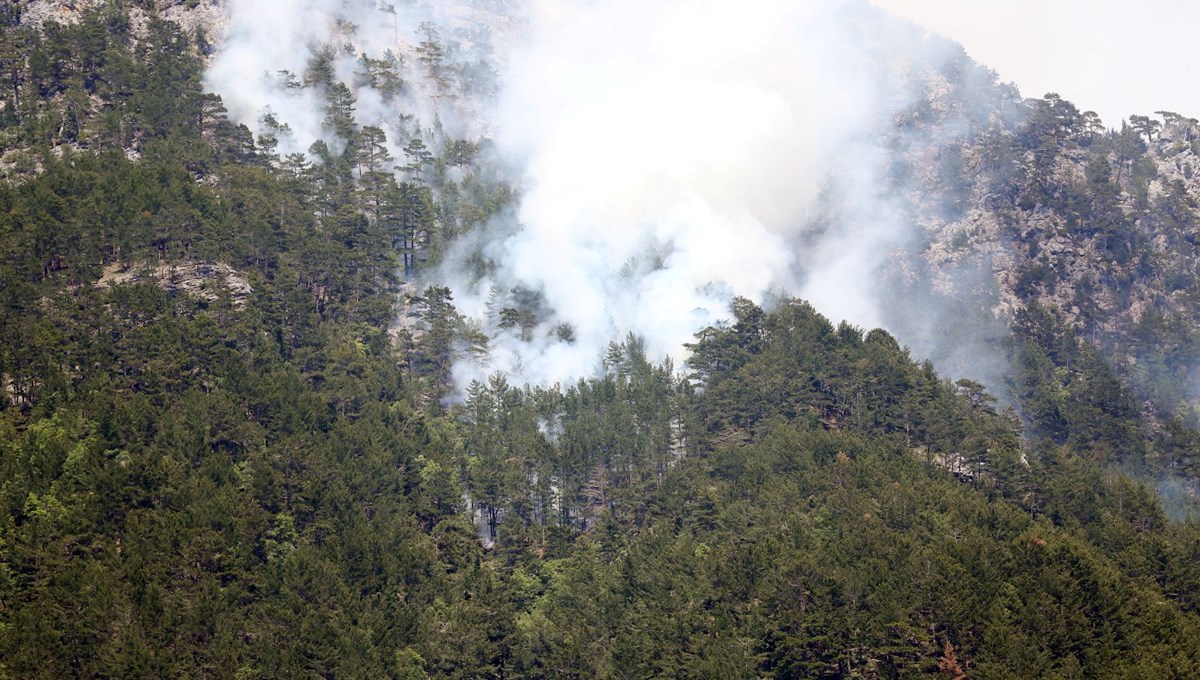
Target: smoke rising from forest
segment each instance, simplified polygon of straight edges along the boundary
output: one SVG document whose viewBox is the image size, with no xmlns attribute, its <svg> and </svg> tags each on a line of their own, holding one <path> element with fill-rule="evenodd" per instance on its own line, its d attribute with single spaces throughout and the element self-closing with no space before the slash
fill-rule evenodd
<svg viewBox="0 0 1200 680">
<path fill-rule="evenodd" d="M 726 318 L 731 293 L 761 301 L 771 290 L 824 292 L 829 313 L 870 324 L 877 320 L 861 289 L 870 272 L 845 265 L 859 256 L 851 251 L 832 252 L 812 278 L 803 277 L 804 253 L 796 249 L 827 168 L 855 132 L 867 130 L 886 93 L 866 54 L 843 38 L 844 3 L 764 2 L 751 12 L 733 3 L 617 1 L 600 4 L 543 3 L 533 8 L 530 43 L 514 55 L 505 74 L 497 120 L 499 148 L 522 166 L 521 229 L 490 249 L 499 266 L 494 281 L 501 290 L 517 284 L 540 292 L 556 315 L 531 335 L 546 339 L 535 365 L 514 336 L 493 359 L 496 368 L 522 374 L 536 382 L 550 382 L 592 372 L 606 343 L 631 331 L 644 336 L 652 358 L 675 354 L 697 329 Z M 551 329 L 564 321 L 574 329 L 575 345 L 561 346 Z"/>
<path fill-rule="evenodd" d="M 440 270 L 429 278 L 451 285 L 459 310 L 478 321 L 491 340 L 488 358 L 456 367 L 459 383 L 502 370 L 518 381 L 551 384 L 595 373 L 607 343 L 633 333 L 644 337 L 650 359 L 675 358 L 697 330 L 729 319 L 729 297 L 739 294 L 761 302 L 776 292 L 804 296 L 826 315 L 867 327 L 886 325 L 875 275 L 892 250 L 913 237 L 914 229 L 885 178 L 889 161 L 880 140 L 897 112 L 915 97 L 914 65 L 935 58 L 915 27 L 893 22 L 864 2 L 763 0 L 752 7 L 718 0 L 613 0 L 602 3 L 533 0 L 520 9 L 522 30 L 499 59 L 499 92 L 470 106 L 446 107 L 423 95 L 387 102 L 369 87 L 355 88 L 359 123 L 384 127 L 397 157 L 408 132 L 394 123 L 401 110 L 414 113 L 425 126 L 433 119 L 489 133 L 521 196 L 516 211 L 453 244 Z M 396 15 L 365 2 L 238 2 L 231 2 L 232 24 L 206 79 L 237 119 L 254 127 L 268 111 L 292 128 L 288 150 L 301 151 L 322 135 L 323 104 L 313 90 L 289 88 L 280 70 L 302 75 L 324 44 L 354 43 L 361 51 L 403 50 L 395 39 L 414 41 L 419 22 L 447 18 L 419 5 L 402 5 Z M 501 328 L 498 308 L 523 303 L 537 313 L 533 328 Z M 338 79 L 353 83 L 357 62 L 352 50 L 342 50 L 333 62 Z M 483 274 L 469 263 L 489 262 Z M 406 73 L 416 79 L 410 54 Z"/>
<path fill-rule="evenodd" d="M 436 8 L 418 3 L 380 3 L 368 0 L 229 0 L 229 23 L 204 80 L 207 88 L 221 95 L 232 119 L 249 127 L 255 134 L 272 133 L 278 138 L 280 154 L 303 153 L 317 140 L 324 140 L 336 149 L 344 142 L 325 126 L 327 103 L 322 87 L 311 87 L 318 63 L 329 70 L 333 80 L 347 85 L 354 98 L 355 119 L 359 125 L 380 127 L 386 132 L 393 157 L 401 158 L 404 145 L 415 133 L 417 123 L 443 125 L 456 135 L 478 135 L 478 113 L 438 101 L 432 84 L 423 79 L 414 51 L 423 39 L 423 27 L 443 25 L 452 18 L 443 4 Z M 373 79 L 363 57 L 393 65 L 407 86 L 387 87 Z M 281 134 L 263 121 L 268 115 L 287 127 Z M 475 35 L 477 50 L 490 50 L 486 35 Z"/>
</svg>

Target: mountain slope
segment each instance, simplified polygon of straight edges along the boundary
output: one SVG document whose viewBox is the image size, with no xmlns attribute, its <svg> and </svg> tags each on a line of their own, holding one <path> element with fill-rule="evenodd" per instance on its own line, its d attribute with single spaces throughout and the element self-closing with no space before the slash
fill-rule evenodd
<svg viewBox="0 0 1200 680">
<path fill-rule="evenodd" d="M 399 177 L 342 88 L 314 71 L 311 87 L 329 98 L 326 120 L 355 142 L 281 157 L 279 139 L 240 128 L 200 85 L 202 46 L 143 4 L 144 25 L 119 3 L 106 3 L 69 26 L 4 23 L 0 45 L 23 47 L 4 53 L 6 102 L 0 126 L 9 175 L 0 199 L 0 677 L 891 677 L 937 673 L 994 677 L 1193 677 L 1200 673 L 1200 528 L 1168 518 L 1154 490 L 1112 470 L 1109 461 L 1170 460 L 1093 345 L 1047 283 L 1012 293 L 1019 412 L 1001 409 L 980 382 L 946 380 L 885 332 L 832 323 L 795 297 L 731 301 L 732 322 L 700 331 L 687 366 L 651 362 L 637 335 L 610 344 L 596 376 L 552 389 L 509 384 L 502 375 L 466 386 L 462 404 L 443 403 L 455 360 L 486 348 L 490 338 L 456 309 L 449 288 L 404 289 L 403 276 L 437 259 L 439 245 L 509 209 L 513 193 L 475 141 L 421 133 Z M 998 170 L 972 175 L 971 188 L 922 192 L 942 217 L 923 252 L 996 253 L 1010 245 L 1023 263 L 1039 238 L 1001 221 L 1066 214 L 1075 185 L 1051 180 L 1047 207 L 1023 199 L 1041 184 Z M 1136 179 L 1112 170 L 1122 217 L 1154 230 L 1164 198 L 1147 179 L 1147 208 L 1138 214 Z M 1028 122 L 1018 118 L 988 129 L 1014 145 L 984 155 L 982 137 L 958 138 L 965 157 L 1003 167 Z M 536 296 L 517 290 L 496 313 L 511 334 L 529 333 L 541 311 Z M 954 241 L 966 213 L 986 208 L 1006 241 Z M 945 213 L 989 181 L 1012 184 L 1011 194 Z M 947 293 L 972 310 L 984 305 L 956 275 Z M 1094 322 L 1098 334 L 1121 336 L 1123 308 Z M 1063 237 L 1095 249 L 1099 232 L 1085 226 Z M 1148 283 L 1134 292 L 1187 319 Z M 1159 277 L 1151 250 L 1128 251 Z M 920 277 L 952 266 L 930 255 Z M 1169 440 L 1190 456 L 1184 427 Z"/>
<path fill-rule="evenodd" d="M 1197 377 L 1195 246 L 1200 179 L 1195 175 L 1200 129 L 1194 119 L 1160 111 L 1161 120 L 1136 116 L 1118 131 L 1106 130 L 1092 113 L 1083 113 L 1054 94 L 1041 99 L 1006 104 L 1021 112 L 1006 119 L 996 110 L 976 129 L 956 137 L 933 134 L 934 143 L 903 150 L 904 170 L 899 176 L 911 195 L 913 216 L 924 228 L 923 236 L 897 261 L 895 277 L 921 300 L 975 310 L 975 319 L 996 315 L 1022 335 L 1022 310 L 1047 309 L 1064 330 L 1097 349 L 1129 389 L 1150 432 L 1162 432 L 1170 419 L 1194 428 Z M 918 112 L 915 125 L 932 129 L 947 124 L 944 114 Z M 930 101 L 932 110 L 944 110 L 974 96 L 960 88 L 946 102 Z M 1168 459 L 1166 465 L 1191 467 L 1192 463 Z"/>
</svg>

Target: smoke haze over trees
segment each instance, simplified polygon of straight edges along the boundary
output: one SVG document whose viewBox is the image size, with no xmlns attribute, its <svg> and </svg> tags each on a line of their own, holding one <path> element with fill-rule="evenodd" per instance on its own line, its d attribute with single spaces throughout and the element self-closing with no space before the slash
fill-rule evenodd
<svg viewBox="0 0 1200 680">
<path fill-rule="evenodd" d="M 0 677 L 911 677 L 1191 677 L 1200 675 L 1200 541 L 1195 500 L 1200 461 L 1196 241 L 1200 129 L 1186 114 L 1149 111 L 1114 130 L 1057 94 L 1027 100 L 957 48 L 853 0 L 735 7 L 730 3 L 304 2 L 80 2 L 70 7 L 35 0 L 0 10 Z"/>
<path fill-rule="evenodd" d="M 354 80 L 358 122 L 384 128 L 396 158 L 411 131 L 473 113 L 520 193 L 513 210 L 452 241 L 445 265 L 433 278 L 451 284 L 461 309 L 496 337 L 487 366 L 460 366 L 461 382 L 497 369 L 542 384 L 593 374 L 606 342 L 633 330 L 646 339 L 652 357 L 676 356 L 693 332 L 728 316 L 727 297 L 738 293 L 761 301 L 771 291 L 801 293 L 829 313 L 870 327 L 884 322 L 877 274 L 889 251 L 915 238 L 915 227 L 888 172 L 893 119 L 922 101 L 942 70 L 962 62 L 961 52 L 900 23 L 881 29 L 882 14 L 861 2 L 812 3 L 767 3 L 751 14 L 721 3 L 611 3 L 588 7 L 564 3 L 534 3 L 520 8 L 504 36 L 472 23 L 496 9 L 491 3 L 466 3 L 440 54 L 445 72 L 431 79 L 428 51 L 408 55 L 402 93 L 417 117 L 408 123 L 378 106 L 379 92 L 365 79 Z M 252 128 L 264 111 L 285 122 L 294 116 L 298 149 L 321 127 L 321 87 L 297 88 L 301 96 L 256 73 L 300 73 L 326 62 L 337 75 L 392 48 L 383 13 L 368 3 L 308 6 L 313 16 L 291 17 L 305 28 L 266 52 L 254 48 L 274 27 L 258 2 L 250 13 L 233 6 L 233 25 L 205 82 L 238 104 L 231 110 Z M 500 334 L 495 311 L 515 289 L 536 296 L 542 314 L 521 334 Z M 496 42 L 502 45 L 492 87 L 467 88 L 462 81 L 472 59 Z M 969 113 L 986 107 L 1001 94 L 979 86 L 960 94 Z M 325 43 L 349 42 L 341 55 L 329 58 L 316 48 L 320 26 L 328 27 Z M 836 224 L 815 224 L 813 214 L 836 205 L 848 214 Z M 957 111 L 937 123 L 946 128 L 967 124 Z M 559 338 L 563 325 L 571 328 L 569 344 Z"/>
</svg>

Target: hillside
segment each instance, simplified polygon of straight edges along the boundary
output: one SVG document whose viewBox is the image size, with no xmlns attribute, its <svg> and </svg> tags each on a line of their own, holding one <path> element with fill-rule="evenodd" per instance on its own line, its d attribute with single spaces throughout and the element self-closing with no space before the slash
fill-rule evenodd
<svg viewBox="0 0 1200 680">
<path fill-rule="evenodd" d="M 311 68 L 271 80 L 303 102 L 316 101 L 322 139 L 299 151 L 301 124 L 263 115 L 254 132 L 203 86 L 222 20 L 213 2 L 6 3 L 0 11 L 0 152 L 0 677 L 494 677 L 1200 677 L 1200 534 L 1187 484 L 1197 478 L 1195 316 L 1196 122 L 1172 114 L 1111 132 L 1058 97 L 1024 100 L 981 67 L 954 58 L 912 66 L 925 94 L 884 130 L 894 208 L 920 228 L 864 275 L 886 283 L 892 332 L 833 322 L 796 295 L 726 296 L 727 320 L 696 329 L 683 360 L 660 359 L 639 333 L 609 338 L 592 374 L 539 387 L 502 374 L 463 379 L 497 352 L 584 346 L 583 330 L 563 321 L 544 290 L 493 288 L 482 312 L 461 301 L 438 273 L 465 262 L 479 281 L 502 268 L 483 234 L 510 237 L 522 190 L 481 126 L 456 121 L 493 95 L 483 28 L 505 3 L 476 3 L 442 23 L 414 26 L 394 53 L 313 44 Z M 840 230 L 847 215 L 832 178 L 802 239 Z M 1184 492 L 1166 502 L 1154 485 L 1170 473 Z M 400 114 L 372 126 L 375 95 Z"/>
<path fill-rule="evenodd" d="M 1019 310 L 1035 305 L 1052 309 L 1059 321 L 1100 350 L 1147 404 L 1147 416 L 1162 418 L 1177 416 L 1195 426 L 1196 344 L 1195 237 L 1200 179 L 1196 176 L 1199 130 L 1196 120 L 1166 111 L 1152 117 L 1136 117 L 1116 131 L 1106 130 L 1094 114 L 1082 112 L 1054 94 L 1012 105 L 1025 109 L 1017 124 L 994 121 L 971 134 L 907 154 L 914 210 L 925 231 L 925 241 L 909 255 L 937 295 L 992 304 L 991 311 L 1011 323 Z"/>
<path fill-rule="evenodd" d="M 916 67 L 908 77 L 915 95 L 880 129 L 889 167 L 883 186 L 866 199 L 899 216 L 888 219 L 915 229 L 893 229 L 867 275 L 878 280 L 884 322 L 902 341 L 949 373 L 981 381 L 1021 414 L 1029 439 L 1093 446 L 1098 432 L 1115 424 L 1139 430 L 1147 446 L 1100 454 L 1105 459 L 1168 470 L 1194 480 L 1198 393 L 1196 250 L 1200 180 L 1196 174 L 1200 123 L 1172 111 L 1134 117 L 1114 130 L 1053 93 L 1028 100 L 952 46 L 949 57 Z M 858 196 L 844 197 L 836 173 L 814 219 L 819 234 L 839 231 L 845 223 L 863 219 Z"/>
</svg>

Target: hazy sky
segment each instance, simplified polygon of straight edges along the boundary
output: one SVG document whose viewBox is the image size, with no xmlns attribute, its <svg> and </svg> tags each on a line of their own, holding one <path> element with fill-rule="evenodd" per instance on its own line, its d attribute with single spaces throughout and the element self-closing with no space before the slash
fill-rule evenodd
<svg viewBox="0 0 1200 680">
<path fill-rule="evenodd" d="M 995 70 L 1002 81 L 1015 82 L 1025 97 L 1037 97 L 1054 90 L 1083 110 L 1095 110 L 1109 127 L 1119 127 L 1120 120 L 1132 114 L 1151 114 L 1157 110 L 1170 110 L 1192 117 L 1200 117 L 1200 78 L 1195 67 L 1197 30 L 1200 25 L 1200 2 L 1194 0 L 939 0 L 871 0 L 877 4 L 962 44 L 971 57 Z"/>
</svg>

